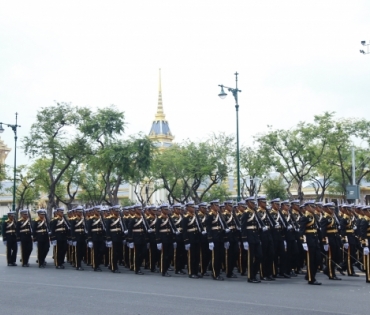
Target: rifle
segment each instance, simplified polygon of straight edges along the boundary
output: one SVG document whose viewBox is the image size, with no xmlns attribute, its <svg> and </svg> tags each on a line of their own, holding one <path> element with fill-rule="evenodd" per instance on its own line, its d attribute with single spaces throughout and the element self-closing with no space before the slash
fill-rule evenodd
<svg viewBox="0 0 370 315">
<path fill-rule="evenodd" d="M 237 217 L 234 206 L 231 212 L 235 223 L 235 224 L 240 231 L 241 228 L 241 223 Z"/>
<path fill-rule="evenodd" d="M 288 229 L 289 224 L 290 225 L 286 220 L 285 216 L 283 214 L 279 208 L 278 213 L 279 215 L 283 224 L 285 229 Z"/>
<path fill-rule="evenodd" d="M 204 232 L 204 229 L 201 223 L 200 219 L 196 211 L 194 212 L 195 216 L 195 220 L 198 228 L 198 230 L 201 234 L 203 230 Z M 201 225 L 202 227 L 203 229 L 201 229 Z"/>
<path fill-rule="evenodd" d="M 122 212 L 120 210 L 119 212 L 120 220 L 120 224 L 122 229 L 124 233 L 127 231 L 128 231 L 128 229 L 125 222 L 124 221 L 122 216 Z"/>
<path fill-rule="evenodd" d="M 29 208 L 28 210 L 28 214 L 30 226 L 30 230 L 32 236 L 33 235 L 32 220 Z"/>
<path fill-rule="evenodd" d="M 296 231 L 299 231 L 299 224 L 296 220 L 293 213 L 292 214 L 292 210 L 290 208 L 289 212 L 292 219 L 293 225 Z"/>
<path fill-rule="evenodd" d="M 256 205 L 253 209 L 253 210 L 255 213 L 256 220 L 258 225 L 261 230 L 263 230 L 265 227 L 266 229 L 266 227 L 264 223 L 259 216 L 257 211 L 257 207 Z M 267 231 L 267 230 L 268 229 L 264 230 Z"/>
<path fill-rule="evenodd" d="M 100 216 L 102 224 L 103 229 L 106 233 L 107 229 L 105 224 L 105 220 L 103 216 L 102 212 L 100 212 Z"/>
<path fill-rule="evenodd" d="M 63 214 L 63 218 L 65 222 L 68 229 L 71 230 L 71 226 L 69 220 L 67 219 L 65 214 Z"/>
<path fill-rule="evenodd" d="M 47 213 L 47 211 L 45 211 L 45 218 L 46 228 L 49 235 L 51 232 L 51 231 L 48 218 Z"/>
<path fill-rule="evenodd" d="M 145 213 L 142 212 L 142 214 L 143 224 L 146 230 L 146 232 L 150 233 L 149 232 L 149 228 L 150 230 L 149 224 L 145 216 Z"/>
</svg>

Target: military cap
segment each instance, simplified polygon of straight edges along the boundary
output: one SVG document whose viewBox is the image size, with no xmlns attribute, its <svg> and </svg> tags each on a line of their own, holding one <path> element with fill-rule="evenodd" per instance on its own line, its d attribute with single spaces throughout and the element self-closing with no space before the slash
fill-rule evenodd
<svg viewBox="0 0 370 315">
<path fill-rule="evenodd" d="M 255 197 L 253 196 L 249 196 L 251 197 L 247 197 L 245 200 L 246 202 L 251 201 L 255 202 L 253 201 L 255 201 Z"/>
<path fill-rule="evenodd" d="M 15 213 L 14 211 L 10 211 L 6 213 L 8 214 L 6 215 L 13 215 L 14 217 Z"/>
<path fill-rule="evenodd" d="M 290 204 L 290 201 L 288 199 L 281 202 L 283 204 Z"/>
<path fill-rule="evenodd" d="M 76 207 L 75 210 L 76 211 L 83 212 L 84 210 L 83 206 L 80 205 Z"/>
<path fill-rule="evenodd" d="M 30 209 L 23 209 L 19 211 L 21 212 L 19 213 L 24 214 L 28 214 L 29 210 Z"/>
<path fill-rule="evenodd" d="M 137 203 L 131 207 L 135 208 L 134 209 L 138 208 L 142 208 L 142 204 L 141 203 Z"/>
<path fill-rule="evenodd" d="M 319 206 L 324 206 L 324 203 L 322 202 L 316 202 L 315 204 Z"/>
<path fill-rule="evenodd" d="M 258 195 L 256 199 L 259 201 L 260 200 L 266 200 L 266 195 L 260 195 L 259 197 Z"/>
<path fill-rule="evenodd" d="M 280 198 L 276 198 L 272 200 L 271 199 L 270 203 L 280 203 Z"/>
<path fill-rule="evenodd" d="M 311 205 L 315 205 L 315 201 L 313 200 L 307 200 L 304 204 L 304 206 Z"/>
<path fill-rule="evenodd" d="M 336 205 L 332 202 L 327 203 L 323 204 L 323 207 L 333 207 Z"/>
<path fill-rule="evenodd" d="M 93 208 L 93 210 L 97 210 L 100 211 L 101 210 L 101 206 L 99 205 L 95 205 Z"/>
<path fill-rule="evenodd" d="M 300 204 L 300 200 L 298 199 L 296 199 L 292 201 L 291 200 L 291 204 L 298 204 L 299 205 Z"/>
<path fill-rule="evenodd" d="M 116 210 L 120 210 L 121 206 L 119 205 L 115 205 L 111 207 L 113 208 L 111 209 Z"/>
<path fill-rule="evenodd" d="M 162 203 L 159 207 L 160 209 L 165 208 L 169 208 L 169 204 L 167 203 Z"/>
<path fill-rule="evenodd" d="M 195 204 L 194 201 L 190 201 L 186 203 L 185 206 L 187 206 L 188 208 L 188 206 L 192 207 L 196 205 Z"/>
<path fill-rule="evenodd" d="M 208 206 L 207 202 L 203 202 L 197 205 L 200 207 L 207 207 Z"/>
<path fill-rule="evenodd" d="M 224 204 L 226 205 L 233 204 L 233 200 L 228 200 L 224 201 Z"/>
<path fill-rule="evenodd" d="M 44 209 L 40 209 L 36 211 L 38 213 L 36 214 L 41 214 L 45 215 L 46 214 L 46 210 Z"/>
<path fill-rule="evenodd" d="M 242 200 L 238 202 L 238 205 L 242 206 L 246 206 L 246 202 L 243 200 Z"/>
<path fill-rule="evenodd" d="M 211 204 L 215 204 L 220 202 L 219 199 L 216 199 L 209 202 Z"/>
</svg>

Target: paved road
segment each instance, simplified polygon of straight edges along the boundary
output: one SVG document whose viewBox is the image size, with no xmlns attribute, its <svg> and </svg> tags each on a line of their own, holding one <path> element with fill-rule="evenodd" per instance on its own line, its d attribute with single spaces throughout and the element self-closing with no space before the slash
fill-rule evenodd
<svg viewBox="0 0 370 315">
<path fill-rule="evenodd" d="M 52 265 L 50 256 L 46 259 L 51 263 L 44 269 L 38 269 L 35 263 L 36 257 L 31 258 L 31 268 L 7 267 L 4 247 L 1 242 L 0 249 L 0 314 L 42 315 L 47 314 L 98 314 L 161 315 L 252 314 L 256 315 L 269 314 L 279 315 L 346 314 L 369 314 L 370 284 L 366 284 L 363 275 L 359 278 L 342 277 L 343 281 L 331 281 L 321 274 L 317 278 L 323 282 L 322 286 L 308 286 L 301 276 L 294 279 L 279 279 L 273 283 L 248 284 L 245 277 L 218 282 L 211 279 L 190 279 L 185 276 L 174 275 L 170 278 L 164 278 L 157 274 L 136 275 L 126 269 L 120 274 L 114 274 L 104 269 L 102 273 L 97 273 L 86 267 L 84 271 L 79 272 L 69 266 L 64 270 L 56 270 Z"/>
</svg>

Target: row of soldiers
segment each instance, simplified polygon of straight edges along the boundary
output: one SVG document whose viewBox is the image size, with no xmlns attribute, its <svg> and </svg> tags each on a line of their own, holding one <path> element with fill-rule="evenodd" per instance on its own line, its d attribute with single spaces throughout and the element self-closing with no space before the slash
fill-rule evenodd
<svg viewBox="0 0 370 315">
<path fill-rule="evenodd" d="M 308 201 L 301 205 L 299 200 L 281 202 L 279 197 L 270 201 L 271 208 L 267 206 L 266 196 L 248 197 L 234 205 L 232 199 L 221 204 L 218 200 L 213 200 L 209 204 L 204 202 L 196 205 L 192 201 L 184 204 L 148 206 L 143 209 L 141 204 L 123 208 L 119 206 L 107 207 L 97 206 L 85 210 L 81 205 L 64 215 L 64 208 L 56 208 L 53 212 L 54 217 L 49 221 L 44 209 L 37 210 L 37 218 L 32 220 L 28 209 L 20 210 L 20 220 L 15 221 L 13 212 L 8 213 L 8 219 L 3 224 L 3 240 L 7 248 L 8 266 L 16 266 L 17 247 L 21 245 L 21 259 L 23 267 L 28 267 L 33 245 L 37 246 L 37 260 L 40 269 L 45 267 L 45 259 L 52 244 L 54 262 L 56 269 L 63 269 L 66 258 L 77 270 L 83 270 L 81 262 L 92 266 L 94 271 L 101 271 L 100 266 L 104 264 L 114 273 L 120 273 L 118 265 L 124 265 L 139 275 L 143 274 L 142 268 L 143 264 L 152 272 L 160 272 L 162 276 L 169 277 L 172 263 L 176 274 L 183 274 L 186 266 L 188 276 L 194 279 L 211 275 L 214 280 L 224 280 L 220 274 L 223 270 L 228 278 L 236 278 L 235 269 L 243 276 L 247 276 L 250 283 L 295 277 L 302 272 L 303 265 L 307 266 L 306 280 L 313 285 L 321 285 L 315 277 L 318 270 L 322 271 L 332 280 L 340 280 L 335 272 L 347 272 L 348 276 L 358 277 L 353 268 L 356 264 L 366 272 L 366 282 L 370 282 L 369 250 L 370 226 L 370 206 L 356 206 L 344 204 L 335 210 L 334 204 Z"/>
</svg>

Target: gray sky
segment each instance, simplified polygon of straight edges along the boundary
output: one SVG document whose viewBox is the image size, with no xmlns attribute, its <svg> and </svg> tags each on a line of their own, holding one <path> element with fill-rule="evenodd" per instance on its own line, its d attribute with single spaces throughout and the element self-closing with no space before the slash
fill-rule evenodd
<svg viewBox="0 0 370 315">
<path fill-rule="evenodd" d="M 225 1 L 214 0 L 118 1 L 13 1 L 0 2 L 0 121 L 13 124 L 15 111 L 19 112 L 19 137 L 27 135 L 38 109 L 62 101 L 81 106 L 102 107 L 113 104 L 126 113 L 127 133 L 149 132 L 156 109 L 158 92 L 158 69 L 162 68 L 162 85 L 164 110 L 176 141 L 188 138 L 196 140 L 215 132 L 235 133 L 235 115 L 234 100 L 230 94 L 224 101 L 218 98 L 219 84 L 234 86 L 234 72 L 239 71 L 240 105 L 240 131 L 241 143 L 252 144 L 252 135 L 265 131 L 268 124 L 278 128 L 291 128 L 298 120 L 312 120 L 313 115 L 328 111 L 336 111 L 338 116 L 364 117 L 370 119 L 369 105 L 370 95 L 369 83 L 370 55 L 359 54 L 360 40 L 370 40 L 370 1 L 315 0 Z M 14 146 L 12 132 L 8 127 L 1 137 L 10 147 Z M 26 163 L 23 151 L 18 150 L 18 163 Z M 6 163 L 13 165 L 13 157 L 11 153 Z"/>
</svg>

